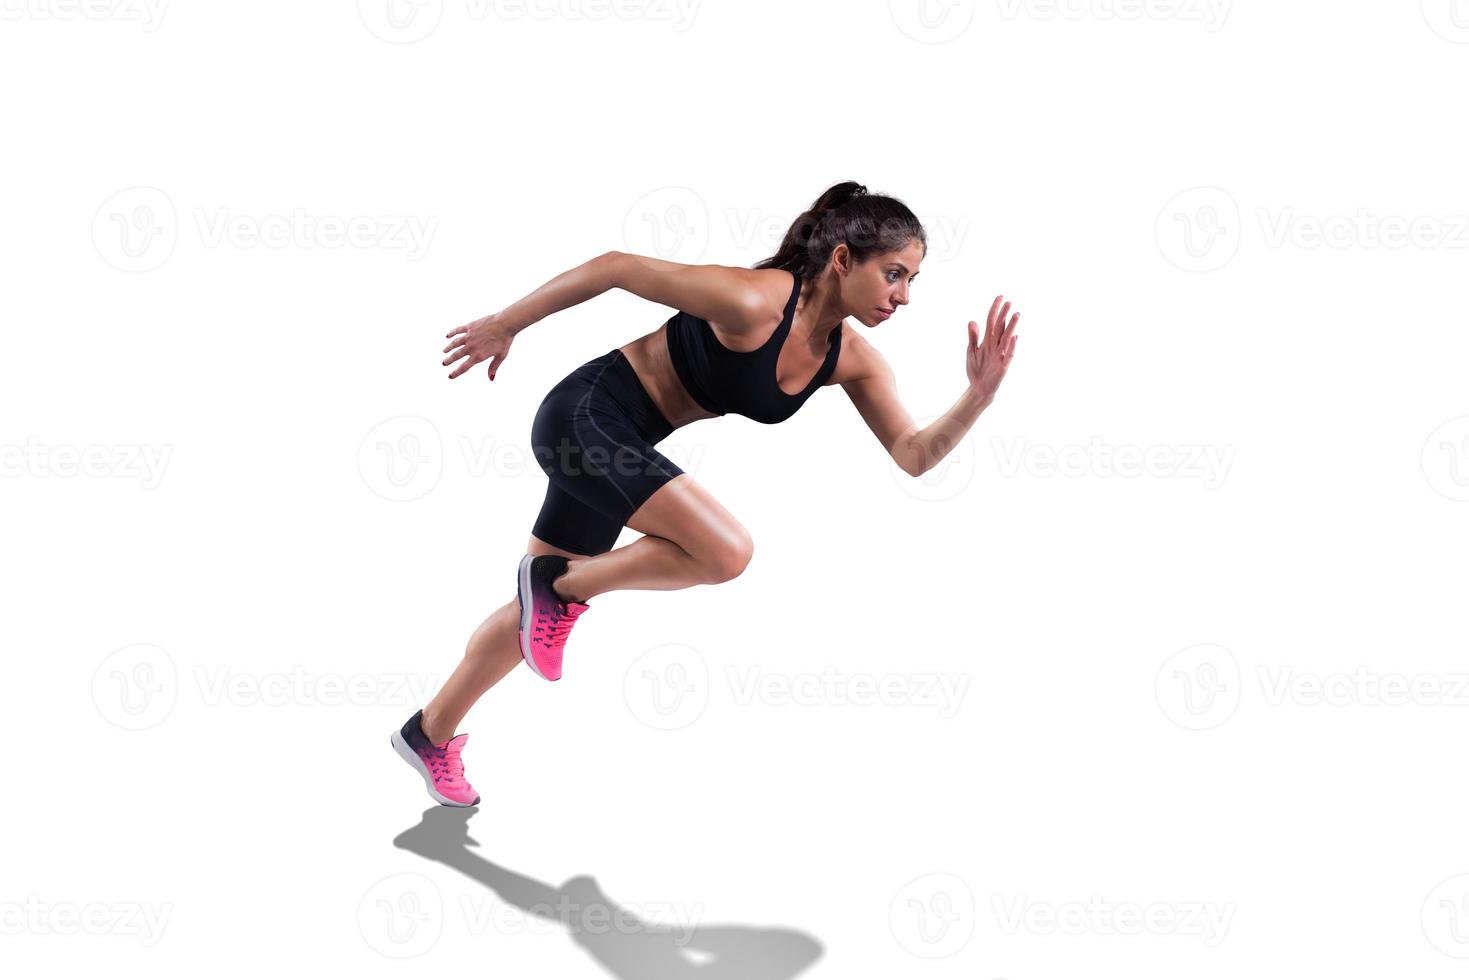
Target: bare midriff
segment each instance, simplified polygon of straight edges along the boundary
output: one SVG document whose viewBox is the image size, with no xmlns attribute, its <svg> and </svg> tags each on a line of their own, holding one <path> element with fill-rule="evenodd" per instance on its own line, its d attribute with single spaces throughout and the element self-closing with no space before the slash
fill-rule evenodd
<svg viewBox="0 0 1469 980">
<path fill-rule="evenodd" d="M 675 429 L 702 419 L 717 417 L 694 401 L 680 380 L 672 363 L 668 349 L 665 324 L 654 331 L 630 342 L 619 348 L 632 366 L 639 380 L 659 410 Z"/>
</svg>

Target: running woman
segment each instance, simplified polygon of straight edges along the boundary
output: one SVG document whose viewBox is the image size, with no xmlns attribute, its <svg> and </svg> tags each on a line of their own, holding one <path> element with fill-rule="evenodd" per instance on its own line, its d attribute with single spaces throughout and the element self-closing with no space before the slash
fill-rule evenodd
<svg viewBox="0 0 1469 980">
<path fill-rule="evenodd" d="M 617 590 L 673 590 L 728 581 L 746 569 L 754 544 L 745 527 L 696 481 L 654 447 L 676 429 L 699 420 L 732 413 L 771 425 L 788 419 L 821 387 L 840 384 L 877 440 L 905 472 L 917 478 L 944 458 L 992 401 L 1014 353 L 1019 315 L 996 296 L 982 336 L 970 320 L 965 358 L 968 386 L 944 416 L 920 429 L 899 401 L 887 362 L 848 320 L 876 328 L 905 306 L 926 251 L 926 231 L 904 203 L 849 181 L 831 186 L 792 224 L 775 255 L 750 268 L 681 264 L 613 250 L 564 273 L 502 310 L 450 331 L 445 360 L 453 380 L 485 360 L 493 382 L 520 330 L 615 287 L 678 311 L 658 329 L 581 365 L 554 386 L 540 405 L 532 424 L 532 448 L 550 483 L 517 574 L 517 597 L 491 614 L 470 637 L 463 660 L 437 695 L 390 737 L 395 750 L 424 778 L 430 795 L 444 806 L 473 806 L 481 799 L 465 777 L 462 754 L 468 735 L 453 733 L 475 702 L 522 660 L 546 681 L 560 679 L 568 633 L 594 597 Z M 624 525 L 643 536 L 613 551 Z"/>
</svg>

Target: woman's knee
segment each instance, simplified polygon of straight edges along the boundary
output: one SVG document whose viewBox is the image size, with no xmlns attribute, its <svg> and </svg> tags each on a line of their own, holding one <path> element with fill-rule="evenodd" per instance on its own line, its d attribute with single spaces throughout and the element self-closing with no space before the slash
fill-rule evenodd
<svg viewBox="0 0 1469 980">
<path fill-rule="evenodd" d="M 710 549 L 703 562 L 711 583 L 728 581 L 742 574 L 753 557 L 753 539 L 743 527 L 737 527 L 722 537 L 722 539 Z"/>
</svg>

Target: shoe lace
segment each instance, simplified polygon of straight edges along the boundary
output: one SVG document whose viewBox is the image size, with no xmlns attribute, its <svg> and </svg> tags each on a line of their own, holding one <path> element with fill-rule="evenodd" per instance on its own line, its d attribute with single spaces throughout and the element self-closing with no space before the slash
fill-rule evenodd
<svg viewBox="0 0 1469 980">
<path fill-rule="evenodd" d="M 542 631 L 543 638 L 550 644 L 557 646 L 563 645 L 566 637 L 575 621 L 576 617 L 567 612 L 566 607 L 559 605 L 551 609 L 551 615 L 546 622 Z"/>
<path fill-rule="evenodd" d="M 440 778 L 449 783 L 460 781 L 464 780 L 464 771 L 462 757 L 459 748 L 440 749 L 435 747 L 429 761 L 431 772 L 436 778 Z"/>
</svg>

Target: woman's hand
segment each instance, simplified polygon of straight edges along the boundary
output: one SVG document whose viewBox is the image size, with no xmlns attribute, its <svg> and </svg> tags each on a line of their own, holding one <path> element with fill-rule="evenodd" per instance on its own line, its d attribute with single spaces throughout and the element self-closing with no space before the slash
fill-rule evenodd
<svg viewBox="0 0 1469 980">
<path fill-rule="evenodd" d="M 488 378 L 493 381 L 500 364 L 504 361 L 516 333 L 500 313 L 494 313 L 452 330 L 446 335 L 451 341 L 443 350 L 449 355 L 443 362 L 445 366 L 466 357 L 462 364 L 458 364 L 450 375 L 450 379 L 456 378 L 486 358 L 493 358 L 488 367 Z"/>
<path fill-rule="evenodd" d="M 967 371 L 970 387 L 980 395 L 986 404 L 991 401 L 1009 365 L 1017 338 L 1014 329 L 1019 319 L 1019 312 L 1006 322 L 1010 309 L 1010 302 L 1000 306 L 1003 296 L 997 296 L 988 315 L 984 339 L 980 341 L 975 320 L 968 323 L 969 342 L 967 352 Z"/>
</svg>

